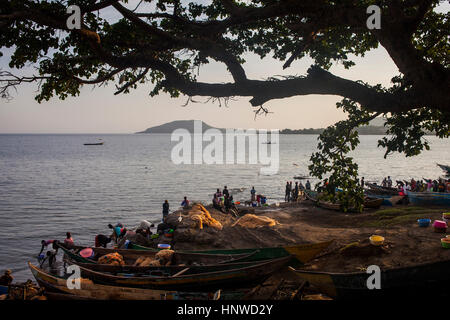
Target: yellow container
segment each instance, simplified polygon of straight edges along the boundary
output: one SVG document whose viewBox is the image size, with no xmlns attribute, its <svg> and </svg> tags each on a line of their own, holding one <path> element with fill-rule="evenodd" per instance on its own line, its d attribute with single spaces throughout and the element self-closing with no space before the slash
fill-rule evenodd
<svg viewBox="0 0 450 320">
<path fill-rule="evenodd" d="M 375 246 L 379 246 L 383 245 L 385 238 L 381 236 L 377 235 L 372 235 L 369 239 L 371 244 Z"/>
</svg>

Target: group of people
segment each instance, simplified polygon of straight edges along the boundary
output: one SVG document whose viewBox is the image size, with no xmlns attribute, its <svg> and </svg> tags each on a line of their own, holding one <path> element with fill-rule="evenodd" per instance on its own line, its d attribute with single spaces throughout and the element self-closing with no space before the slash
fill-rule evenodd
<svg viewBox="0 0 450 320">
<path fill-rule="evenodd" d="M 288 182 L 286 182 L 285 193 L 285 201 L 288 202 L 297 202 L 299 197 L 300 191 L 305 189 L 307 190 L 311 190 L 311 184 L 309 180 L 307 180 L 304 187 L 301 182 L 295 182 L 295 186 L 293 187 L 292 181 Z"/>
<path fill-rule="evenodd" d="M 214 208 L 225 213 L 229 213 L 231 209 L 235 209 L 235 205 L 234 201 L 233 196 L 229 191 L 226 185 L 221 192 L 219 188 L 216 191 L 213 196 L 212 203 Z"/>
<path fill-rule="evenodd" d="M 406 194 L 407 191 L 418 192 L 443 192 L 450 193 L 450 180 L 445 180 L 441 178 L 437 180 L 425 179 L 416 181 L 416 180 L 412 178 L 410 182 L 406 181 L 402 182 L 403 181 L 397 181 L 397 187 Z"/>
<path fill-rule="evenodd" d="M 416 181 L 413 177 L 410 181 L 396 181 L 396 187 L 399 192 L 403 192 L 406 195 L 408 191 L 417 192 L 445 192 L 450 193 L 450 180 L 447 180 L 440 178 L 437 180 L 425 179 Z M 386 187 L 393 188 L 393 182 L 390 176 L 383 178 L 381 185 L 382 187 Z M 364 177 L 361 177 L 361 186 L 363 187 L 365 186 Z"/>
</svg>

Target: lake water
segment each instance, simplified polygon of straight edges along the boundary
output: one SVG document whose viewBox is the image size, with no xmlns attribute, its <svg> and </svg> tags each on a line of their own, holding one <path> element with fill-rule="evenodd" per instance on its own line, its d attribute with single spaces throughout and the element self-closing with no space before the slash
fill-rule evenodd
<svg viewBox="0 0 450 320">
<path fill-rule="evenodd" d="M 267 176 L 260 174 L 260 165 L 176 165 L 170 160 L 171 149 L 176 143 L 170 141 L 170 135 L 145 135 L 126 134 L 122 135 L 0 135 L 0 272 L 11 267 L 16 280 L 25 280 L 32 277 L 26 266 L 27 261 L 36 262 L 35 257 L 40 249 L 40 240 L 63 239 L 67 231 L 71 232 L 76 244 L 93 245 L 95 235 L 99 233 L 109 234 L 107 224 L 120 222 L 129 227 L 136 227 L 142 218 L 157 223 L 161 220 L 161 205 L 166 198 L 169 202 L 173 211 L 177 208 L 185 195 L 192 200 L 210 201 L 215 190 L 226 185 L 230 188 L 247 188 L 243 193 L 235 195 L 235 200 L 249 198 L 249 190 L 253 184 L 258 192 L 267 195 L 271 203 L 284 198 L 284 186 L 287 180 L 293 180 L 294 175 L 308 175 L 307 167 L 311 153 L 316 149 L 317 135 L 280 135 L 280 169 L 277 175 Z M 436 178 L 443 174 L 435 163 L 450 163 L 450 141 L 428 136 L 432 149 L 417 157 L 409 158 L 396 154 L 384 160 L 382 149 L 377 148 L 378 136 L 361 136 L 361 143 L 354 156 L 366 181 L 379 180 L 388 175 L 396 179 L 425 178 Z M 97 142 L 99 138 L 106 142 L 104 146 L 83 146 L 87 142 Z"/>
</svg>

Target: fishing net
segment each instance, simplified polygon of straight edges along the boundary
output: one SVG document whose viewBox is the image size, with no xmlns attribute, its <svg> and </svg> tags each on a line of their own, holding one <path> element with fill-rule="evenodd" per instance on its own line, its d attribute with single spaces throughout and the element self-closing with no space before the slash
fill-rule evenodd
<svg viewBox="0 0 450 320">
<path fill-rule="evenodd" d="M 275 220 L 271 218 L 264 216 L 257 216 L 253 214 L 247 214 L 240 218 L 232 225 L 233 227 L 237 225 L 247 228 L 256 228 L 266 226 L 272 227 L 279 223 Z"/>
<path fill-rule="evenodd" d="M 214 228 L 218 230 L 222 230 L 223 227 L 221 223 L 215 219 L 211 217 L 211 216 L 208 210 L 201 204 L 195 204 L 192 208 L 188 213 L 189 218 L 193 221 L 193 223 L 191 227 L 194 228 L 203 229 L 204 224 L 205 225 Z"/>
<path fill-rule="evenodd" d="M 99 264 L 118 265 L 125 265 L 125 263 L 122 256 L 119 253 L 115 252 L 116 253 L 107 254 L 99 258 L 98 261 Z"/>
</svg>

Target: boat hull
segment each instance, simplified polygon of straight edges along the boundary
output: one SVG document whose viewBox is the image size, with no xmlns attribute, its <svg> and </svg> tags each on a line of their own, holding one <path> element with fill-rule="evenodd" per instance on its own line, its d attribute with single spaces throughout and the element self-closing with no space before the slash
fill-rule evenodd
<svg viewBox="0 0 450 320">
<path fill-rule="evenodd" d="M 210 254 L 221 254 L 225 255 L 246 254 L 254 253 L 247 257 L 239 260 L 240 262 L 257 261 L 285 257 L 291 255 L 293 258 L 291 262 L 292 265 L 301 265 L 311 260 L 318 254 L 327 248 L 334 241 L 323 242 L 308 244 L 301 244 L 288 246 L 276 247 L 254 248 L 232 249 L 216 249 L 192 251 L 193 253 Z M 157 250 L 151 248 L 135 245 L 130 246 L 136 250 Z"/>
<path fill-rule="evenodd" d="M 363 273 L 336 273 L 318 272 L 299 270 L 294 271 L 301 278 L 312 284 L 324 293 L 335 299 L 342 299 L 346 300 L 363 299 L 371 297 L 379 297 L 385 299 L 389 297 L 395 298 L 402 297 L 409 295 L 413 296 L 430 294 L 435 295 L 449 295 L 448 288 L 450 284 L 450 274 L 448 271 L 450 267 L 450 260 L 436 262 L 408 267 L 382 270 L 381 273 L 380 289 L 369 289 L 367 285 L 368 279 L 373 274 Z"/>
<path fill-rule="evenodd" d="M 81 281 L 79 289 L 69 289 L 67 286 L 67 279 L 54 276 L 35 266 L 28 262 L 31 271 L 36 280 L 41 287 L 45 289 L 46 293 L 50 299 L 63 300 L 185 300 L 200 299 L 205 300 L 212 299 L 214 293 L 198 292 L 200 293 L 161 290 L 154 290 L 103 285 Z M 246 290 L 235 290 L 237 291 L 221 292 L 221 299 L 238 299 L 245 295 Z"/>
<path fill-rule="evenodd" d="M 412 192 L 408 191 L 408 196 L 410 203 L 417 205 L 426 206 L 441 206 L 450 207 L 450 193 L 428 192 Z"/>
<path fill-rule="evenodd" d="M 194 274 L 190 275 L 182 275 L 169 277 L 165 276 L 161 277 L 155 276 L 136 276 L 132 274 L 126 275 L 114 275 L 107 273 L 97 272 L 86 268 L 80 267 L 82 276 L 91 280 L 95 283 L 108 285 L 147 289 L 189 291 L 201 292 L 222 289 L 250 288 L 263 282 L 275 272 L 284 266 L 290 261 L 291 256 L 261 262 L 247 267 L 228 270 Z"/>
</svg>

